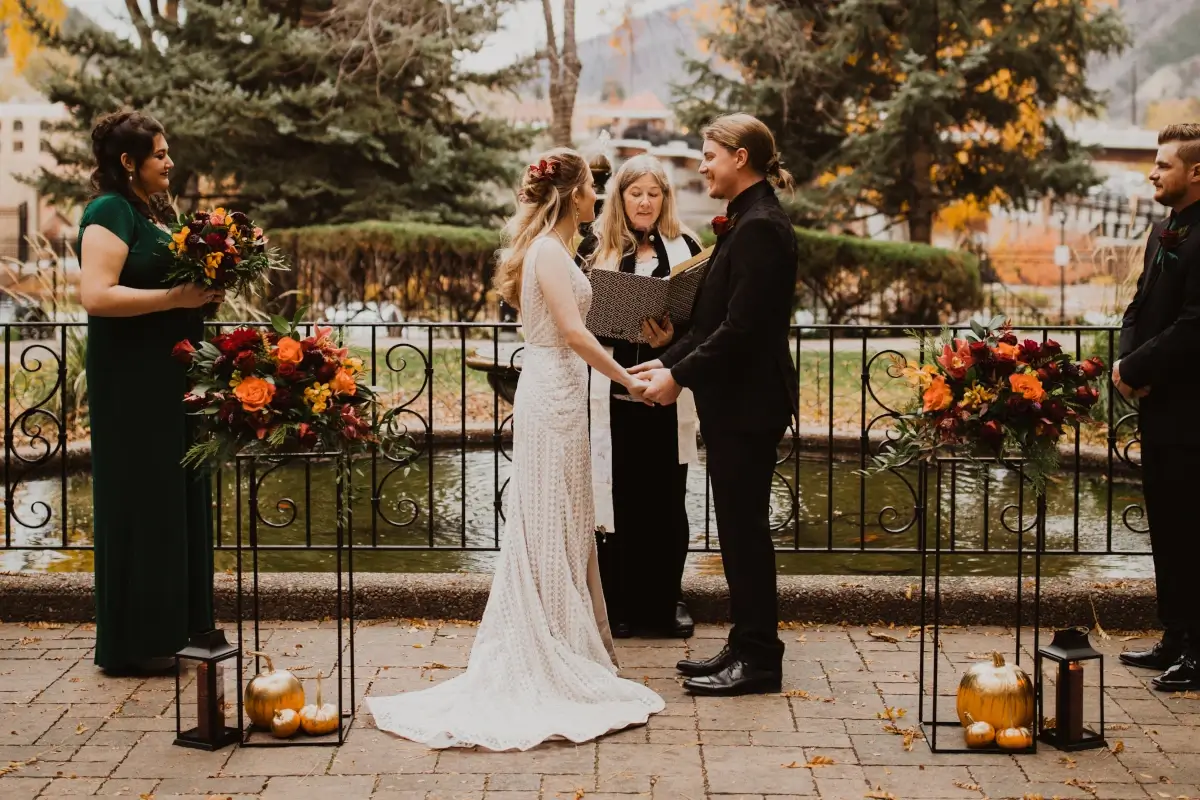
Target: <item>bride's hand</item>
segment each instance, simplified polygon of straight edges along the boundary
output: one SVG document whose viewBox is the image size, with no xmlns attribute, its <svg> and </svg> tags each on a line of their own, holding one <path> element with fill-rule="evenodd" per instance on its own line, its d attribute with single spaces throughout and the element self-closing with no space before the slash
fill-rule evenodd
<svg viewBox="0 0 1200 800">
<path fill-rule="evenodd" d="M 626 387 L 631 397 L 635 400 L 640 401 L 648 405 L 654 405 L 649 401 L 645 400 L 644 396 L 646 389 L 650 386 L 649 382 L 631 376 L 630 382 L 626 383 Z"/>
</svg>

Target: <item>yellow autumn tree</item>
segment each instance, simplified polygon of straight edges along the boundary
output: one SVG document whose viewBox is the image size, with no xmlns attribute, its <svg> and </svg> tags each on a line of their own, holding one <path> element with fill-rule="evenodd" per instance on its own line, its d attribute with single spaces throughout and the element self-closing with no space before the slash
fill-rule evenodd
<svg viewBox="0 0 1200 800">
<path fill-rule="evenodd" d="M 0 24 L 3 28 L 8 50 L 13 59 L 15 71 L 19 74 L 25 69 L 30 55 L 37 49 L 38 42 L 23 14 L 19 0 L 0 0 Z M 66 17 L 67 9 L 62 0 L 26 0 L 45 19 L 55 26 L 60 25 Z"/>
</svg>

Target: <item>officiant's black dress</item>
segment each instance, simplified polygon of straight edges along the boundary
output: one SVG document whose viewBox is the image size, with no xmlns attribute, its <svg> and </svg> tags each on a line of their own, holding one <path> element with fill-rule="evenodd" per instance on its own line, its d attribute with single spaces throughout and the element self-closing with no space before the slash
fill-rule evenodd
<svg viewBox="0 0 1200 800">
<path fill-rule="evenodd" d="M 174 309 L 129 317 L 89 316 L 86 366 L 91 432 L 95 591 L 97 636 L 94 660 L 99 667 L 118 672 L 135 670 L 139 661 L 170 656 L 186 644 L 189 634 L 213 628 L 210 488 L 208 480 L 179 464 L 192 440 L 190 421 L 181 405 L 186 388 L 185 368 L 170 357 L 173 346 L 184 337 L 198 343 L 204 331 L 198 310 Z M 92 201 L 82 215 L 78 248 L 83 259 L 82 233 L 90 224 L 107 228 L 130 247 L 119 278 L 120 285 L 140 289 L 164 288 L 163 277 L 170 263 L 169 236 L 118 194 L 105 194 Z"/>
<path fill-rule="evenodd" d="M 686 508 L 687 464 L 679 464 L 677 405 L 651 406 L 616 398 L 629 392 L 615 381 L 611 387 L 610 422 L 612 441 L 612 484 L 614 536 L 609 537 L 615 568 L 605 571 L 605 597 L 614 634 L 627 627 L 634 634 L 673 634 L 690 534 Z M 627 368 L 658 358 L 665 350 L 614 339 L 610 341 L 615 361 Z M 662 278 L 669 276 L 671 265 L 660 235 L 651 234 L 658 262 L 652 276 Z M 632 274 L 636 268 L 636 252 L 624 257 L 619 269 Z M 700 245 L 685 233 L 684 238 L 692 255 L 700 252 Z M 676 325 L 676 338 L 684 333 L 683 327 Z"/>
</svg>

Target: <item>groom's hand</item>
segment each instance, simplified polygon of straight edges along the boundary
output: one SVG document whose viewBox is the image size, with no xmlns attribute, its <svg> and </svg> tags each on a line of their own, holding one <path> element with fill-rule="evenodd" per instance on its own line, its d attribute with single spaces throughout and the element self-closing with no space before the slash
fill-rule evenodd
<svg viewBox="0 0 1200 800">
<path fill-rule="evenodd" d="M 644 393 L 644 399 L 660 405 L 669 405 L 675 402 L 683 388 L 674 379 L 670 370 L 660 366 L 655 368 L 651 368 L 643 375 L 649 380 L 649 384 Z"/>
<path fill-rule="evenodd" d="M 630 368 L 628 373 L 635 375 L 647 372 L 654 370 L 663 369 L 664 366 L 661 360 L 655 358 L 655 360 L 643 363 Z"/>
</svg>

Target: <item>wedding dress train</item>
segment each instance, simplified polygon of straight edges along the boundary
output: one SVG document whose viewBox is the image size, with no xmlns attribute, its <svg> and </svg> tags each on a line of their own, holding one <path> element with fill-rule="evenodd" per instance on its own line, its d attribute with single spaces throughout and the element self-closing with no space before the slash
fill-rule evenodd
<svg viewBox="0 0 1200 800">
<path fill-rule="evenodd" d="M 553 247 L 570 274 L 579 313 L 585 317 L 591 302 L 591 286 L 559 242 L 544 236 L 532 244 L 524 260 L 521 299 L 525 343 L 521 374 L 515 399 L 512 472 L 508 488 L 505 531 L 489 598 L 464 674 L 425 690 L 365 699 L 378 728 L 437 748 L 478 745 L 491 750 L 527 749 L 553 737 L 582 742 L 645 720 L 665 707 L 662 699 L 646 686 L 618 677 L 596 561 L 587 404 L 587 366 L 565 343 L 550 314 L 533 269 L 539 251 Z"/>
</svg>

